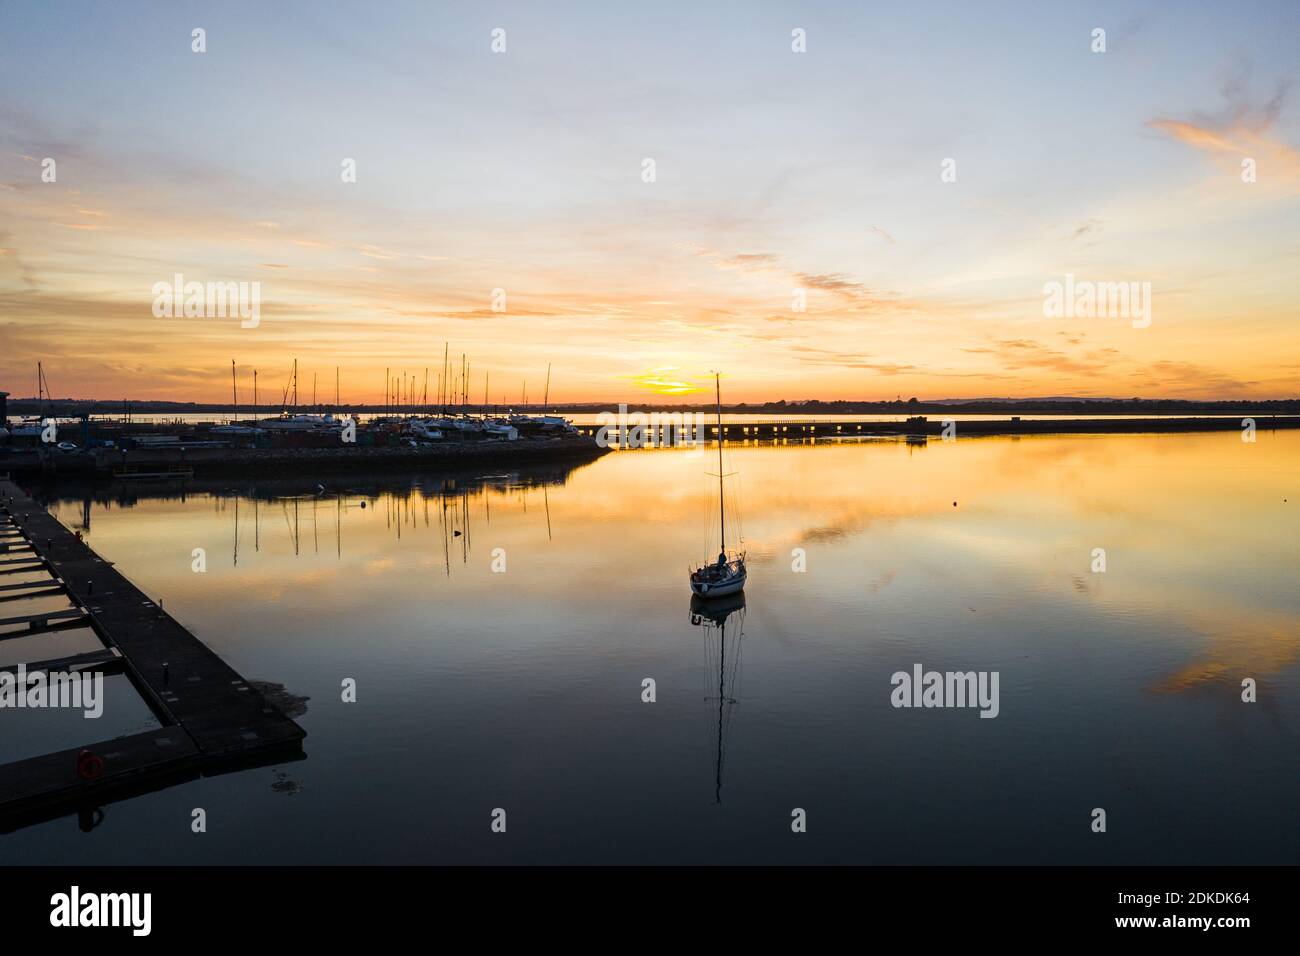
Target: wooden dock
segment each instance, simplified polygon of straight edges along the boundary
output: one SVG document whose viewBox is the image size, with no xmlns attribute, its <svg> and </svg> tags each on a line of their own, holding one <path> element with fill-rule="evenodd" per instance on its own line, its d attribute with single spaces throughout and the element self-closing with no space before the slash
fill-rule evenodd
<svg viewBox="0 0 1300 956">
<path fill-rule="evenodd" d="M 0 831 L 11 828 L 13 819 L 44 818 L 110 800 L 126 791 L 135 792 L 235 766 L 258 765 L 301 757 L 302 728 L 267 702 L 261 694 L 206 646 L 12 482 L 0 482 L 0 572 L 42 571 L 39 580 L 3 586 L 0 642 L 58 629 L 89 627 L 104 649 L 26 665 L 27 670 L 124 672 L 154 714 L 161 728 L 0 765 Z M 73 608 L 28 614 L 10 614 L 12 598 L 65 593 Z M 85 750 L 99 758 L 86 772 Z"/>
</svg>

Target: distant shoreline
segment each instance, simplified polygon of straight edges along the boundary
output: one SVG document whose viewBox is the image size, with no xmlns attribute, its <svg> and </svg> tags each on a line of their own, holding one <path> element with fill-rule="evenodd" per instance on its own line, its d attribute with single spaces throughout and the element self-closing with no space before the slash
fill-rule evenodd
<svg viewBox="0 0 1300 956">
<path fill-rule="evenodd" d="M 744 422 L 724 421 L 721 427 L 726 441 L 755 440 L 785 440 L 794 442 L 879 437 L 903 437 L 924 441 L 936 438 L 942 440 L 947 433 L 954 437 L 1108 434 L 1168 434 L 1223 431 L 1244 432 L 1249 419 L 1255 431 L 1300 428 L 1300 416 L 1245 415 L 1213 417 L 1127 418 L 1085 419 L 1081 418 L 1029 419 L 1016 418 L 976 420 L 946 419 L 952 423 L 949 429 L 943 416 L 918 416 L 908 421 L 829 421 L 813 422 L 774 420 Z M 671 443 L 672 425 L 656 426 L 652 423 L 644 426 L 646 443 L 653 445 L 667 436 L 666 443 Z M 578 433 L 595 436 L 601 427 L 596 425 L 578 425 Z M 703 426 L 705 438 L 711 441 L 718 427 L 707 421 Z M 610 440 L 616 440 L 620 433 L 615 425 Z M 630 428 L 638 427 L 636 422 L 628 422 Z"/>
<path fill-rule="evenodd" d="M 1107 417 L 1121 415 L 1166 416 L 1229 415 L 1300 415 L 1300 399 L 1203 401 L 1127 399 L 1123 400 L 1053 399 L 951 401 L 811 401 L 725 404 L 723 414 L 764 416 L 779 415 L 833 416 L 854 415 L 1046 415 Z M 126 414 L 157 415 L 277 416 L 284 409 L 281 404 L 190 403 L 161 401 L 101 401 L 58 399 L 41 403 L 32 398 L 7 400 L 8 416 L 19 417 L 46 414 L 61 418 L 75 418 L 87 413 L 97 417 L 121 417 Z M 620 403 L 475 404 L 446 406 L 447 412 L 477 414 L 527 413 L 588 414 L 619 411 Z M 323 403 L 315 405 L 299 404 L 297 411 L 331 411 L 366 415 L 438 413 L 445 407 L 438 403 L 399 405 L 367 403 Z M 713 412 L 716 406 L 706 403 L 626 402 L 627 412 L 666 413 Z"/>
</svg>

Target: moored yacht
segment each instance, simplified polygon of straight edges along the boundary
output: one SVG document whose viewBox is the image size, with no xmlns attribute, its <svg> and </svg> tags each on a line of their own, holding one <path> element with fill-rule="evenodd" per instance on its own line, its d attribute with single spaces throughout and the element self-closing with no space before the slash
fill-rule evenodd
<svg viewBox="0 0 1300 956">
<path fill-rule="evenodd" d="M 485 437 L 495 440 L 508 441 L 519 440 L 519 431 L 515 426 L 507 422 L 499 420 L 486 420 L 481 424 Z"/>
<path fill-rule="evenodd" d="M 714 598 L 737 594 L 743 590 L 747 577 L 747 572 L 744 552 L 728 552 L 726 546 L 725 507 L 723 491 L 723 438 L 720 397 L 720 377 L 715 374 L 715 385 L 717 392 L 719 508 L 721 548 L 716 560 L 693 569 L 690 574 L 690 586 L 693 593 L 702 598 Z"/>
<path fill-rule="evenodd" d="M 330 414 L 286 413 L 279 416 L 262 420 L 257 423 L 257 427 L 268 430 L 277 431 L 296 431 L 339 430 L 343 429 L 343 422 Z"/>
<path fill-rule="evenodd" d="M 428 418 L 412 418 L 407 420 L 405 424 L 409 431 L 417 438 L 429 441 L 442 441 L 445 436 L 441 420 Z"/>
</svg>

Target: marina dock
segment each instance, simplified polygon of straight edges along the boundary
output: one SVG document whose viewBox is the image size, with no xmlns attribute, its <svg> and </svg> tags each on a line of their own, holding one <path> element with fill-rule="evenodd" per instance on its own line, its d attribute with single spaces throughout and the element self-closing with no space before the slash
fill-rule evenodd
<svg viewBox="0 0 1300 956">
<path fill-rule="evenodd" d="M 209 773 L 300 758 L 304 729 L 270 705 L 254 687 L 168 614 L 11 481 L 0 481 L 0 649 L 6 641 L 56 630 L 89 628 L 103 645 L 101 650 L 26 664 L 26 671 L 124 672 L 160 724 L 158 728 L 0 765 L 0 832 L 40 819 Z M 22 598 L 65 593 L 71 608 L 24 615 L 8 612 Z M 37 572 L 36 579 L 11 584 L 14 575 Z M 17 665 L 5 665 L 0 670 L 15 671 Z"/>
</svg>

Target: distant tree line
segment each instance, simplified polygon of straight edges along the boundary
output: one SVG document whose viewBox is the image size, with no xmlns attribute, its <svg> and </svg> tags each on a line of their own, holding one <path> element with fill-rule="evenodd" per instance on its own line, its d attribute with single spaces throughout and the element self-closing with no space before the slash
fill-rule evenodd
<svg viewBox="0 0 1300 956">
<path fill-rule="evenodd" d="M 1044 398 L 923 401 L 913 397 L 906 400 L 880 401 L 833 401 L 809 400 L 725 404 L 722 410 L 734 414 L 870 415 L 889 414 L 1011 414 L 1111 415 L 1226 414 L 1249 413 L 1283 415 L 1300 413 L 1300 399 L 1262 400 L 1232 400 L 1116 399 Z M 31 416 L 42 412 L 60 417 L 76 417 L 82 414 L 118 416 L 128 412 L 139 414 L 178 414 L 225 413 L 235 410 L 231 404 L 163 401 L 99 401 L 64 399 L 46 400 L 43 410 L 36 398 L 9 399 L 8 411 L 11 416 Z M 629 411 L 690 412 L 713 409 L 711 403 L 669 403 L 627 402 Z M 546 409 L 571 413 L 595 413 L 616 407 L 617 403 L 551 403 Z M 481 409 L 501 413 L 508 408 L 541 410 L 540 402 L 527 405 L 470 405 L 465 408 L 474 413 Z M 391 411 L 380 404 L 343 404 L 342 408 L 363 413 Z M 268 415 L 279 411 L 280 402 L 262 402 L 258 408 Z M 240 411 L 251 411 L 251 405 L 240 405 Z M 333 408 L 330 403 L 320 403 L 320 408 Z"/>
</svg>

